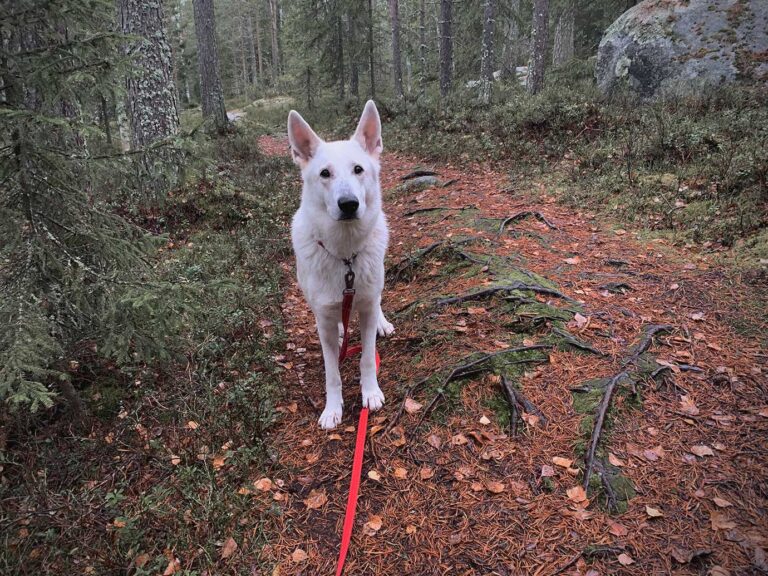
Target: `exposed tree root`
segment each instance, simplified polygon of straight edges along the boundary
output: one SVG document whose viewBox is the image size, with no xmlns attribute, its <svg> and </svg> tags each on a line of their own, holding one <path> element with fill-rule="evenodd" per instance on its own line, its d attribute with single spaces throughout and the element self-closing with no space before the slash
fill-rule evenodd
<svg viewBox="0 0 768 576">
<path fill-rule="evenodd" d="M 523 291 L 529 291 L 554 296 L 566 300 L 570 302 L 574 302 L 574 300 L 557 290 L 538 285 L 528 284 L 521 282 L 515 282 L 511 284 L 501 286 L 497 286 L 458 296 L 440 299 L 434 303 L 438 307 L 486 298 L 500 292 Z"/>
<path fill-rule="evenodd" d="M 552 332 L 564 339 L 566 344 L 585 351 L 593 353 L 599 356 L 605 356 L 605 354 L 592 346 L 576 338 L 564 330 L 554 327 Z"/>
<path fill-rule="evenodd" d="M 556 230 L 559 228 L 553 224 L 541 213 L 537 211 L 522 211 L 503 220 L 499 227 L 498 234 L 499 236 L 503 233 L 506 226 L 512 223 L 523 219 L 527 217 L 532 216 L 546 225 L 550 229 Z"/>
<path fill-rule="evenodd" d="M 652 324 L 645 327 L 640 341 L 632 349 L 631 355 L 622 362 L 622 367 L 635 362 L 648 349 L 652 342 L 655 335 L 662 332 L 670 332 L 674 327 L 670 325 L 662 325 Z"/>
<path fill-rule="evenodd" d="M 445 210 L 448 211 L 454 210 L 455 211 L 461 211 L 469 209 L 474 209 L 477 207 L 473 205 L 467 205 L 469 206 L 459 207 L 460 208 L 439 206 L 420 208 L 404 213 L 403 217 L 411 216 L 422 213 Z"/>
<path fill-rule="evenodd" d="M 426 176 L 437 176 L 438 174 L 437 172 L 429 170 L 423 170 L 415 170 L 401 177 L 401 181 L 405 181 L 416 178 Z"/>
<path fill-rule="evenodd" d="M 446 247 L 450 249 L 458 256 L 464 259 L 483 265 L 489 264 L 463 251 L 456 248 L 482 239 L 478 237 L 472 237 L 456 241 L 444 241 L 436 242 L 425 248 L 418 250 L 413 254 L 404 258 L 397 263 L 389 267 L 386 272 L 386 277 L 391 283 L 395 284 L 400 281 L 403 274 L 414 267 L 429 254 L 441 247 Z"/>
<path fill-rule="evenodd" d="M 630 285 L 624 282 L 609 282 L 600 286 L 599 285 L 599 289 L 605 290 L 612 293 L 619 294 L 623 294 L 629 291 L 634 291 L 634 288 Z"/>
<path fill-rule="evenodd" d="M 505 354 L 520 353 L 538 350 L 552 349 L 553 345 L 543 344 L 511 348 L 484 354 L 480 357 L 454 367 L 448 375 L 443 379 L 438 387 L 438 391 L 425 409 L 413 430 L 418 428 L 426 417 L 430 414 L 439 401 L 443 400 L 444 394 L 443 389 L 452 381 L 489 370 L 493 366 L 484 364 L 491 359 Z M 518 401 L 524 407 L 526 412 L 532 413 L 542 418 L 542 422 L 546 423 L 546 417 L 531 403 L 520 394 Z M 543 362 L 547 360 L 540 358 L 522 358 L 509 362 L 516 364 L 536 362 Z M 402 413 L 401 409 L 387 428 L 391 428 Z M 431 378 L 430 376 L 414 384 L 412 388 L 422 384 Z M 404 404 L 407 397 L 407 392 L 401 407 L 404 408 Z"/>
<path fill-rule="evenodd" d="M 536 415 L 541 421 L 543 426 L 547 425 L 548 419 L 542 412 L 508 381 L 506 377 L 502 374 L 501 379 L 501 386 L 505 396 L 510 405 L 512 433 L 514 437 L 517 432 L 517 420 L 521 417 L 523 412 Z"/>
<path fill-rule="evenodd" d="M 602 431 L 605 418 L 608 409 L 616 386 L 622 379 L 630 377 L 627 372 L 623 371 L 613 376 L 606 387 L 603 397 L 597 411 L 597 415 L 593 429 L 590 443 L 585 460 L 585 469 L 583 487 L 586 491 L 588 488 L 591 475 L 594 464 L 595 455 Z"/>
</svg>

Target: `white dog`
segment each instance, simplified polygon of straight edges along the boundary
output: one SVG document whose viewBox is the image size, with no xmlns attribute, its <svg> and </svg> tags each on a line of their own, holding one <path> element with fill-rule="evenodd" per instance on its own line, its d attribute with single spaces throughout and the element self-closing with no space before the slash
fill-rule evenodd
<svg viewBox="0 0 768 576">
<path fill-rule="evenodd" d="M 325 429 L 332 429 L 341 421 L 343 401 L 338 357 L 342 297 L 349 262 L 355 275 L 353 310 L 358 311 L 362 350 L 360 362 L 362 405 L 376 411 L 384 405 L 384 396 L 378 385 L 375 362 L 376 336 L 391 334 L 394 330 L 381 311 L 381 295 L 384 283 L 384 258 L 388 242 L 387 223 L 382 211 L 379 178 L 379 157 L 383 148 L 379 114 L 373 101 L 367 101 L 353 138 L 345 141 L 324 142 L 295 110 L 290 111 L 288 119 L 288 136 L 294 161 L 301 169 L 303 184 L 301 203 L 292 223 L 292 240 L 297 262 L 298 280 L 305 297 L 315 316 L 324 358 L 326 383 L 326 406 L 319 419 L 319 425 Z"/>
</svg>

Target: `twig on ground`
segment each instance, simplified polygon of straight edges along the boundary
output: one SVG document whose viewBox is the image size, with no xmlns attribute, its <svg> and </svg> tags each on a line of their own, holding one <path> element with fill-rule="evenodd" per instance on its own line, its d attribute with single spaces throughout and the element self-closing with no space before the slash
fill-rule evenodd
<svg viewBox="0 0 768 576">
<path fill-rule="evenodd" d="M 442 188 L 446 188 L 459 181 L 459 179 L 458 178 L 454 178 L 449 180 L 443 184 L 442 183 Z"/>
<path fill-rule="evenodd" d="M 557 290 L 538 285 L 528 284 L 521 282 L 516 282 L 506 285 L 493 287 L 458 296 L 440 299 L 435 302 L 435 306 L 442 306 L 460 303 L 473 300 L 477 300 L 492 296 L 497 293 L 501 292 L 522 291 L 529 291 L 554 296 L 568 301 L 573 303 L 574 300 Z"/>
<path fill-rule="evenodd" d="M 594 460 L 596 451 L 600 438 L 606 414 L 610 404 L 616 385 L 623 379 L 629 377 L 627 372 L 624 371 L 617 374 L 611 378 L 607 385 L 602 399 L 598 409 L 589 447 L 585 461 L 585 470 L 583 487 L 585 491 L 588 489 L 591 473 L 594 466 Z"/>
<path fill-rule="evenodd" d="M 427 377 L 411 385 L 406 391 L 403 397 L 403 399 L 397 413 L 396 413 L 394 417 L 389 423 L 383 432 L 383 435 L 385 435 L 391 431 L 391 430 L 396 424 L 402 415 L 405 408 L 405 404 L 407 400 L 413 393 L 416 389 L 428 381 L 430 377 Z"/>
<path fill-rule="evenodd" d="M 499 227 L 498 234 L 499 236 L 503 233 L 506 226 L 512 223 L 530 216 L 534 217 L 545 224 L 548 228 L 556 230 L 559 228 L 553 224 L 541 213 L 537 211 L 522 211 L 503 220 Z"/>
<path fill-rule="evenodd" d="M 615 491 L 606 472 L 605 468 L 602 463 L 598 460 L 595 467 L 599 476 L 606 495 L 609 511 L 618 511 L 616 491 Z"/>
</svg>

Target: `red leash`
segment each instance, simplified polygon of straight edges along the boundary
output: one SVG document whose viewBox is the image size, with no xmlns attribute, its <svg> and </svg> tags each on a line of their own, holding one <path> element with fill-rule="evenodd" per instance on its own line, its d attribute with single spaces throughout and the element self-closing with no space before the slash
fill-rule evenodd
<svg viewBox="0 0 768 576">
<path fill-rule="evenodd" d="M 339 557 L 337 563 L 336 576 L 342 576 L 345 561 L 351 539 L 358 497 L 364 452 L 369 409 L 365 407 L 360 411 L 349 492 L 345 513 Z M 339 363 L 361 351 L 362 347 L 358 345 L 348 348 L 348 326 L 355 292 L 354 287 L 354 273 L 351 267 L 351 261 L 345 261 L 348 267 L 348 271 L 345 275 L 346 288 L 343 292 L 342 311 L 343 337 L 339 355 Z M 375 352 L 376 372 L 378 373 L 380 362 L 378 351 Z"/>
</svg>

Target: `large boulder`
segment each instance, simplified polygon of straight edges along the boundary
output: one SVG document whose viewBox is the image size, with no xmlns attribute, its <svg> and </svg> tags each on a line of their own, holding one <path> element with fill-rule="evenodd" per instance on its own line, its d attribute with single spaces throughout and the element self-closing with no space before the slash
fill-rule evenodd
<svg viewBox="0 0 768 576">
<path fill-rule="evenodd" d="M 620 86 L 625 86 L 645 100 L 665 95 L 689 95 L 714 86 L 740 81 L 768 83 L 768 0 L 644 0 L 620 16 L 608 29 L 599 45 L 596 72 L 597 83 L 602 93 L 608 95 Z"/>
</svg>

